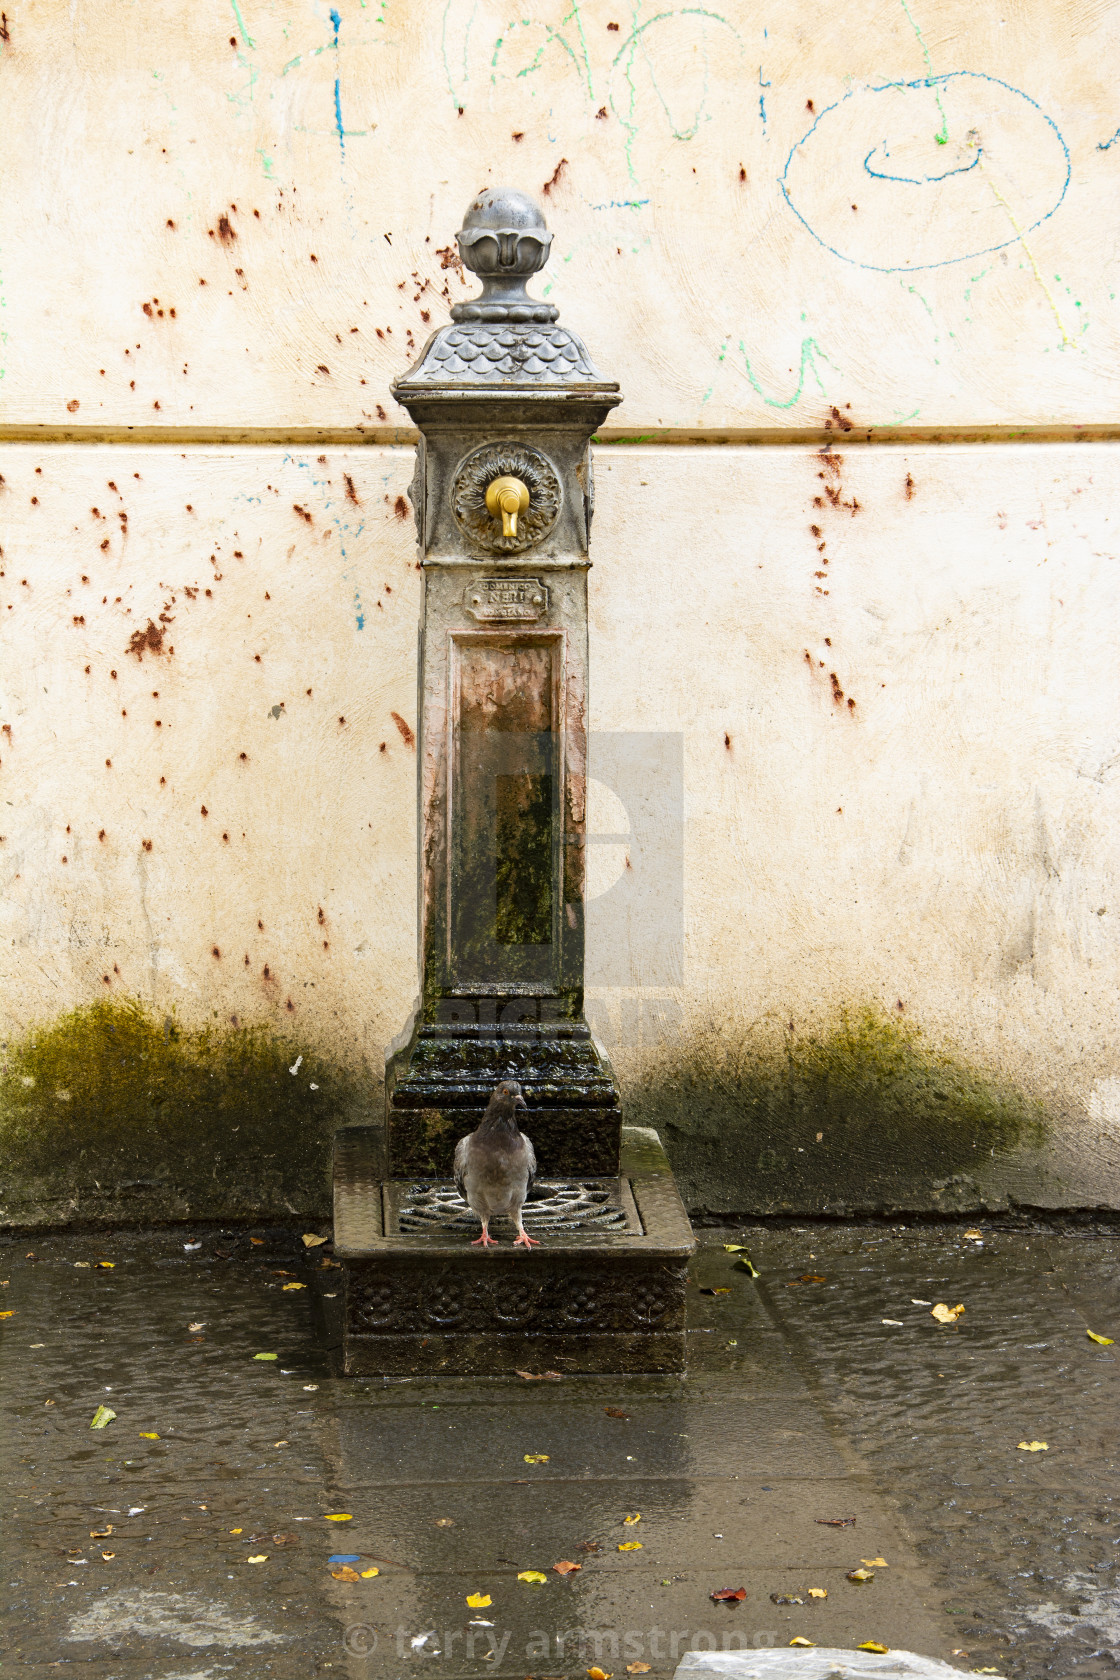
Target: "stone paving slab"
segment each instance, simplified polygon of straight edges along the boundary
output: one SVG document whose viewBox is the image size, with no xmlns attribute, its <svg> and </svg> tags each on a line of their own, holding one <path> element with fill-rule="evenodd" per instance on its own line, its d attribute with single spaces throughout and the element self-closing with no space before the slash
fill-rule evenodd
<svg viewBox="0 0 1120 1680">
<path fill-rule="evenodd" d="M 908 1548 L 877 1492 L 846 1474 L 836 1479 L 747 1480 L 736 1482 L 628 1479 L 515 1487 L 508 1484 L 361 1488 L 348 1501 L 355 1518 L 346 1528 L 346 1549 L 360 1550 L 385 1570 L 442 1571 L 451 1568 L 491 1569 L 504 1579 L 525 1568 L 550 1572 L 560 1559 L 579 1563 L 585 1576 L 644 1568 L 664 1572 L 678 1569 L 682 1556 L 701 1568 L 757 1567 L 762 1533 L 767 1560 L 779 1568 L 856 1568 L 863 1556 L 885 1555 L 892 1568 Z M 855 1517 L 854 1529 L 823 1527 L 815 1518 Z M 643 1544 L 640 1558 L 617 1554 L 617 1545 L 637 1539 Z M 634 1525 L 624 1520 L 637 1512 L 642 1520 Z M 595 1553 L 584 1549 L 587 1541 L 600 1547 Z"/>
<path fill-rule="evenodd" d="M 827 1429 L 811 1414 L 792 1414 L 787 1400 L 756 1396 L 748 1402 L 714 1399 L 706 1402 L 637 1400 L 628 1403 L 628 1424 L 606 1419 L 603 1407 L 574 1396 L 513 1413 L 497 1398 L 447 1415 L 442 1408 L 382 1408 L 374 1415 L 353 1408 L 340 1420 L 342 1471 L 348 1485 L 430 1482 L 487 1482 L 531 1478 L 546 1484 L 559 1478 L 728 1477 L 759 1471 L 776 1474 L 842 1474 L 846 1465 Z M 548 1463 L 526 1464 L 526 1456 L 547 1455 Z"/>
</svg>

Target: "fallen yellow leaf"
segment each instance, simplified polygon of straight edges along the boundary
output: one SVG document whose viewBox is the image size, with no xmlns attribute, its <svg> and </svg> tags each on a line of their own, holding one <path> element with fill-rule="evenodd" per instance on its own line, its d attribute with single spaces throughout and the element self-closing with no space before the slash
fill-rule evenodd
<svg viewBox="0 0 1120 1680">
<path fill-rule="evenodd" d="M 636 1549 L 642 1549 L 642 1542 L 631 1541 L 619 1543 L 617 1549 L 620 1551 L 626 1551 Z"/>
<path fill-rule="evenodd" d="M 299 1282 L 286 1283 L 282 1287 L 283 1292 L 305 1289 L 306 1285 Z"/>
<path fill-rule="evenodd" d="M 790 1642 L 790 1646 L 799 1647 L 812 1648 L 815 1643 L 802 1636 L 795 1636 Z"/>
<path fill-rule="evenodd" d="M 645 1674 L 651 1672 L 651 1665 L 644 1662 L 634 1662 L 626 1665 L 627 1672 L 631 1674 Z"/>
<path fill-rule="evenodd" d="M 1048 1444 L 1040 1441 L 1021 1441 L 1018 1445 L 1017 1450 L 1021 1450 L 1035 1452 L 1048 1450 Z"/>
<path fill-rule="evenodd" d="M 524 1454 L 524 1463 L 533 1464 L 546 1463 L 550 1461 L 550 1455 L 538 1453 L 534 1454 Z"/>
<path fill-rule="evenodd" d="M 723 1245 L 725 1252 L 734 1253 L 743 1252 L 745 1245 L 733 1244 L 725 1244 Z"/>
<path fill-rule="evenodd" d="M 1099 1335 L 1087 1329 L 1087 1336 L 1095 1343 L 1103 1346 L 1114 1345 L 1114 1338 Z"/>
<path fill-rule="evenodd" d="M 869 1581 L 874 1579 L 874 1575 L 872 1571 L 862 1568 L 849 1571 L 846 1578 L 850 1581 L 859 1583 Z"/>
<path fill-rule="evenodd" d="M 376 1567 L 371 1567 L 361 1571 L 361 1578 L 366 1579 L 379 1576 L 380 1570 Z"/>
<path fill-rule="evenodd" d="M 964 1232 L 965 1239 L 981 1239 L 983 1235 L 982 1231 L 978 1228 L 970 1228 Z"/>
<path fill-rule="evenodd" d="M 861 1563 L 869 1567 L 880 1567 L 884 1568 L 889 1567 L 884 1558 L 880 1556 L 872 1559 L 862 1558 Z"/>
<path fill-rule="evenodd" d="M 629 1515 L 624 1518 L 624 1523 L 627 1525 L 633 1525 L 641 1521 L 641 1513 L 634 1513 L 633 1515 Z"/>
<path fill-rule="evenodd" d="M 944 1303 L 936 1303 L 931 1310 L 931 1314 L 939 1323 L 946 1324 L 954 1323 L 965 1311 L 964 1304 L 959 1304 L 952 1308 Z"/>
<path fill-rule="evenodd" d="M 527 1570 L 519 1573 L 516 1579 L 531 1583 L 544 1583 L 547 1578 L 543 1572 L 531 1570 Z"/>
<path fill-rule="evenodd" d="M 336 1579 L 348 1582 L 358 1582 L 361 1578 L 359 1574 L 346 1564 L 339 1568 L 331 1571 L 332 1577 Z"/>
<path fill-rule="evenodd" d="M 102 1260 L 96 1263 L 100 1267 L 106 1269 L 115 1269 L 115 1263 Z"/>
<path fill-rule="evenodd" d="M 0 1311 L 0 1319 L 9 1319 L 15 1315 L 16 1309 Z"/>
<path fill-rule="evenodd" d="M 240 1528 L 234 1528 L 228 1531 L 232 1535 L 238 1535 L 242 1533 L 244 1529 Z"/>
<path fill-rule="evenodd" d="M 871 1641 L 865 1641 L 856 1648 L 880 1654 L 888 1654 L 889 1648 L 879 1642 Z"/>
<path fill-rule="evenodd" d="M 332 1514 L 325 1514 L 324 1520 L 335 1522 L 343 1522 L 352 1520 L 352 1514 L 346 1513 L 336 1513 Z"/>
<path fill-rule="evenodd" d="M 612 1675 L 597 1667 L 593 1667 L 586 1670 L 589 1680 L 612 1680 Z"/>
<path fill-rule="evenodd" d="M 809 1598 L 824 1599 L 829 1595 L 827 1589 L 817 1588 L 808 1589 Z"/>
<path fill-rule="evenodd" d="M 309 1233 L 304 1233 L 302 1239 L 304 1246 L 308 1248 L 314 1248 L 324 1244 L 331 1239 L 327 1237 Z"/>
<path fill-rule="evenodd" d="M 102 1404 L 98 1406 L 94 1414 L 89 1427 L 98 1430 L 105 1428 L 117 1417 L 114 1410 Z"/>
<path fill-rule="evenodd" d="M 492 1599 L 490 1595 L 478 1592 L 467 1596 L 465 1601 L 468 1606 L 472 1608 L 486 1608 L 492 1606 Z"/>
<path fill-rule="evenodd" d="M 156 1432 L 139 1432 L 140 1438 L 143 1438 L 157 1440 L 161 1438 Z"/>
<path fill-rule="evenodd" d="M 246 1561 L 251 1564 L 259 1564 L 269 1560 L 269 1554 L 259 1554 L 247 1557 Z"/>
</svg>

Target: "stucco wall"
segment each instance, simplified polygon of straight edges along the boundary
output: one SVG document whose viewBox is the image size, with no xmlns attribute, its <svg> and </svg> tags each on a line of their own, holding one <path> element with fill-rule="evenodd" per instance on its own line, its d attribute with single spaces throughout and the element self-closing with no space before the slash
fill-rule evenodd
<svg viewBox="0 0 1120 1680">
<path fill-rule="evenodd" d="M 15 0 L 0 45 L 8 139 L 0 165 L 0 806 L 3 1218 L 213 1214 L 322 1207 L 326 1137 L 340 1120 L 379 1112 L 381 1059 L 415 995 L 415 646 L 420 586 L 410 505 L 411 436 L 386 387 L 466 288 L 450 255 L 464 205 L 482 180 L 539 191 L 557 242 L 538 283 L 627 396 L 599 445 L 591 600 L 592 884 L 589 1014 L 612 1052 L 632 1119 L 662 1127 L 693 1205 L 738 1209 L 1116 1204 L 1120 1191 L 1116 807 L 1116 243 L 1100 221 L 1120 155 L 1106 47 L 1114 18 L 1091 5 L 984 16 L 961 4 L 758 12 L 557 3 L 521 21 L 480 3 L 148 6 Z"/>
</svg>

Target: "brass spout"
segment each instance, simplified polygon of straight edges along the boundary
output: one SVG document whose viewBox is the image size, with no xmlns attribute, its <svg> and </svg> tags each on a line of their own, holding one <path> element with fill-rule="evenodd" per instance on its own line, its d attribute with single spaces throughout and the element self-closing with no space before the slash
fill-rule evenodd
<svg viewBox="0 0 1120 1680">
<path fill-rule="evenodd" d="M 485 498 L 487 510 L 494 517 L 501 515 L 503 527 L 503 537 L 517 538 L 517 517 L 528 509 L 530 502 L 530 494 L 527 486 L 518 478 L 511 476 L 500 476 L 492 481 L 487 488 Z"/>
</svg>

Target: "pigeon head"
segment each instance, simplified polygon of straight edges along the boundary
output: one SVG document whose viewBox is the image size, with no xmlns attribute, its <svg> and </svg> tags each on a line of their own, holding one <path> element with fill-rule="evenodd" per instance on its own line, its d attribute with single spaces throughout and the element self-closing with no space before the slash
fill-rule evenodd
<svg viewBox="0 0 1120 1680">
<path fill-rule="evenodd" d="M 493 1090 L 481 1124 L 485 1129 L 505 1129 L 517 1133 L 517 1114 L 528 1109 L 518 1082 L 514 1080 L 502 1080 Z"/>
</svg>

